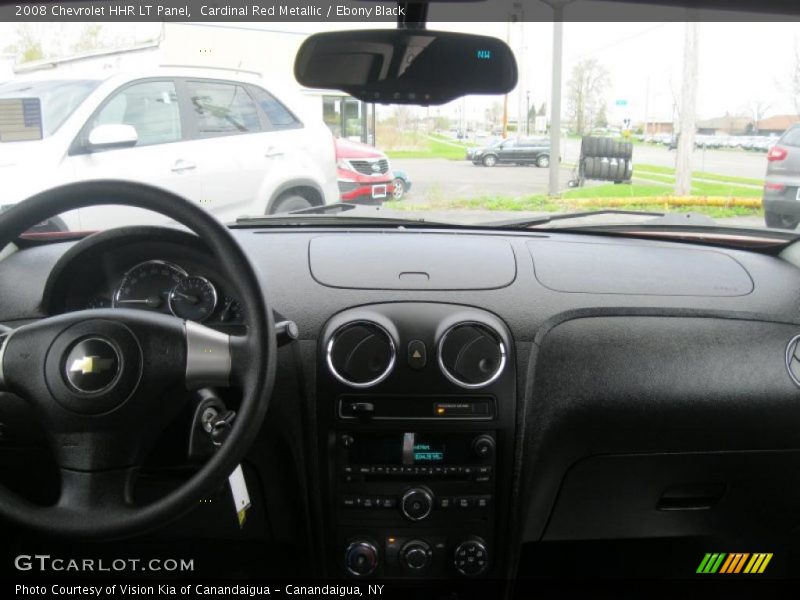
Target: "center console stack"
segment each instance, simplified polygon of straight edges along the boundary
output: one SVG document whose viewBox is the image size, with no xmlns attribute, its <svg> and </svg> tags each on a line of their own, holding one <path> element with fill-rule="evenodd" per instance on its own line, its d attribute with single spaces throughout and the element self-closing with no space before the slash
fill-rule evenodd
<svg viewBox="0 0 800 600">
<path fill-rule="evenodd" d="M 503 544 L 508 515 L 497 507 L 507 506 L 511 486 L 515 411 L 515 373 L 512 340 L 503 322 L 490 313 L 471 307 L 432 303 L 392 303 L 359 307 L 337 314 L 327 323 L 321 338 L 318 398 L 320 464 L 324 472 L 329 571 L 333 574 L 355 578 L 425 578 L 502 576 Z"/>
</svg>

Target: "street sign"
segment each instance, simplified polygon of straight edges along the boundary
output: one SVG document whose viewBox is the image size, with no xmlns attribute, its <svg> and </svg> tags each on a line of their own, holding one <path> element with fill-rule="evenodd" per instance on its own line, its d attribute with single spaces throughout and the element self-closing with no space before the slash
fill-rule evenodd
<svg viewBox="0 0 800 600">
<path fill-rule="evenodd" d="M 616 106 L 626 106 L 628 105 L 628 101 L 624 99 L 619 99 L 615 101 Z"/>
</svg>

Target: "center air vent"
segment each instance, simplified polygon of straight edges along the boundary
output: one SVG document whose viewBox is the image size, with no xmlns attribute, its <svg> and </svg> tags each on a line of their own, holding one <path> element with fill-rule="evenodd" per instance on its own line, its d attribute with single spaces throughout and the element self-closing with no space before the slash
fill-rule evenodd
<svg viewBox="0 0 800 600">
<path fill-rule="evenodd" d="M 800 388 L 800 336 L 794 336 L 787 346 L 786 355 L 786 365 L 790 376 L 793 382 Z"/>
<path fill-rule="evenodd" d="M 340 381 L 353 387 L 364 388 L 376 385 L 388 376 L 394 365 L 396 353 L 395 344 L 390 334 L 382 326 L 370 321 L 358 321 L 344 324 L 332 335 L 327 347 L 327 363 L 332 374 Z"/>
<path fill-rule="evenodd" d="M 457 385 L 467 388 L 479 388 L 490 384 L 500 376 L 506 361 L 506 351 L 503 342 L 494 330 L 480 323 L 466 322 L 454 325 L 444 333 L 439 344 L 438 358 L 440 367 L 445 376 Z"/>
</svg>

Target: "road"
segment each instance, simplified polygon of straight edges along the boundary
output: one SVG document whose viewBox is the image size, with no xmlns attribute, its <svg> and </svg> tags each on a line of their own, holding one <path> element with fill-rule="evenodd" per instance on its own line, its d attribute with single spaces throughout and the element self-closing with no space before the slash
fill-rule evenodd
<svg viewBox="0 0 800 600">
<path fill-rule="evenodd" d="M 495 196 L 515 197 L 546 194 L 548 185 L 548 170 L 531 166 L 501 165 L 491 168 L 476 166 L 466 160 L 458 161 L 443 159 L 392 159 L 392 167 L 406 171 L 413 181 L 413 188 L 407 199 L 408 204 L 432 203 L 449 199 L 480 198 Z M 766 167 L 765 154 L 718 150 L 696 150 L 694 159 L 696 170 L 724 175 L 754 178 L 763 178 Z M 659 146 L 636 145 L 634 149 L 634 177 L 636 177 L 635 163 L 640 163 L 674 168 L 675 153 Z M 580 140 L 567 140 L 562 157 L 564 162 L 575 163 L 579 154 Z M 572 168 L 562 168 L 561 180 L 562 190 L 566 188 L 572 172 Z M 601 182 L 589 182 L 588 185 L 597 185 Z"/>
<path fill-rule="evenodd" d="M 693 156 L 694 169 L 698 171 L 733 176 L 763 179 L 767 165 L 766 154 L 753 152 L 730 150 L 696 149 Z M 633 151 L 634 166 L 637 163 L 675 168 L 675 151 L 669 151 L 664 146 L 647 144 L 635 144 Z M 580 140 L 568 139 L 565 144 L 565 151 L 562 156 L 564 161 L 576 163 L 580 152 Z"/>
<path fill-rule="evenodd" d="M 548 184 L 548 170 L 530 166 L 501 165 L 491 168 L 476 166 L 466 160 L 458 161 L 443 159 L 393 159 L 391 163 L 393 168 L 404 170 L 412 179 L 412 189 L 407 198 L 408 204 L 433 203 L 451 199 L 482 198 L 494 196 L 519 197 L 546 193 Z M 571 173 L 571 169 L 562 169 L 561 183 L 565 189 Z"/>
</svg>

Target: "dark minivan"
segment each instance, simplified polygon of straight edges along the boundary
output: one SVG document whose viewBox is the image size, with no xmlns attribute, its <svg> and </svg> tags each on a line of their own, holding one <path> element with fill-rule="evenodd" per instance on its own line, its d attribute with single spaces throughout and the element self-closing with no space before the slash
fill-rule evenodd
<svg viewBox="0 0 800 600">
<path fill-rule="evenodd" d="M 545 168 L 549 166 L 550 154 L 550 146 L 548 138 L 510 138 L 494 145 L 476 150 L 472 156 L 472 164 L 492 167 L 500 163 L 519 164 L 534 164 L 538 167 Z"/>
</svg>

